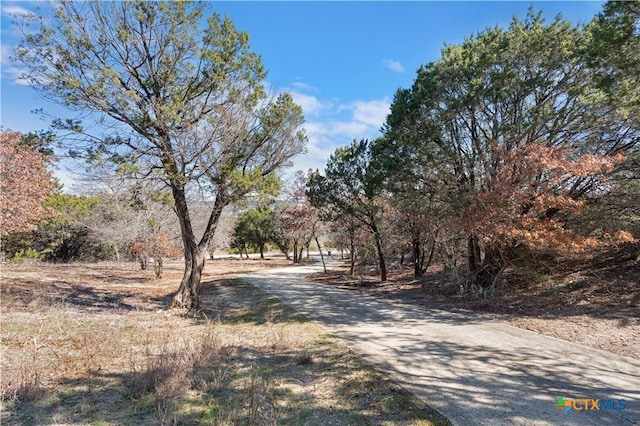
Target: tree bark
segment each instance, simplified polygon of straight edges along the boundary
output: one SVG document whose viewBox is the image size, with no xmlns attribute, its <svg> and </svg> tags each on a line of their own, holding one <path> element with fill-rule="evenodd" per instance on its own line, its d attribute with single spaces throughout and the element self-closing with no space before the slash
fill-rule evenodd
<svg viewBox="0 0 640 426">
<path fill-rule="evenodd" d="M 155 274 L 156 278 L 162 278 L 163 272 L 163 260 L 161 256 L 157 256 L 154 258 Z"/>
<path fill-rule="evenodd" d="M 468 257 L 470 278 L 469 283 L 471 288 L 475 289 L 480 295 L 485 296 L 491 295 L 495 287 L 497 280 L 505 269 L 506 263 L 502 257 L 499 248 L 489 247 L 484 247 L 484 257 L 482 257 L 478 236 L 471 234 L 468 240 Z"/>
<path fill-rule="evenodd" d="M 298 239 L 294 239 L 293 246 L 293 263 L 296 264 L 300 263 L 300 260 L 298 254 Z"/>
<path fill-rule="evenodd" d="M 350 276 L 353 276 L 354 274 L 356 256 L 355 251 L 355 226 L 352 217 L 349 220 L 349 225 L 348 229 L 349 235 L 349 241 L 350 245 L 349 249 L 350 259 Z"/>
<path fill-rule="evenodd" d="M 433 258 L 435 251 L 438 233 L 437 231 L 436 234 L 435 234 L 430 248 L 429 257 L 425 265 L 424 260 L 422 263 L 422 267 L 421 265 L 423 275 L 426 272 L 433 260 Z M 423 260 L 424 258 L 424 252 L 423 254 Z"/>
<path fill-rule="evenodd" d="M 315 239 L 318 249 L 320 253 L 321 259 L 323 266 L 324 273 L 326 274 L 327 272 L 326 266 L 324 258 L 321 247 L 319 241 L 319 240 L 316 236 Z"/>
<path fill-rule="evenodd" d="M 412 241 L 413 249 L 414 275 L 413 277 L 418 278 L 422 276 L 422 269 L 421 260 L 423 257 L 421 254 L 421 245 L 419 237 L 415 236 Z"/>
<path fill-rule="evenodd" d="M 139 255 L 138 258 L 140 264 L 141 270 L 146 270 L 147 268 L 148 260 L 147 262 L 147 257 L 142 255 Z"/>
<path fill-rule="evenodd" d="M 213 237 L 223 209 L 228 203 L 224 194 L 224 188 L 219 188 L 208 222 L 200 242 L 196 243 L 189 212 L 184 185 L 181 181 L 178 173 L 173 173 L 178 178 L 171 180 L 171 186 L 175 209 L 180 225 L 184 251 L 185 269 L 179 288 L 174 296 L 171 304 L 171 308 L 184 308 L 190 310 L 199 309 L 199 292 L 202 273 L 205 265 L 206 251 Z M 177 169 L 168 165 L 170 172 Z"/>
<path fill-rule="evenodd" d="M 385 282 L 387 279 L 387 272 L 382 243 L 380 235 L 374 223 L 372 228 L 374 235 L 376 248 L 378 256 L 380 275 L 381 281 Z"/>
<path fill-rule="evenodd" d="M 204 252 L 200 250 L 195 246 L 187 253 L 185 250 L 185 271 L 178 290 L 174 296 L 171 306 L 175 308 L 184 308 L 190 310 L 199 308 L 199 290 L 202 273 L 205 263 L 205 259 Z"/>
</svg>

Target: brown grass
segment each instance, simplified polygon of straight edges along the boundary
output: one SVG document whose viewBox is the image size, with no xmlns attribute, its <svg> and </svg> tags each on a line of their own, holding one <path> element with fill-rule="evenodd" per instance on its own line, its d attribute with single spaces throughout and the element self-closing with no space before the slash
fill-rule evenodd
<svg viewBox="0 0 640 426">
<path fill-rule="evenodd" d="M 2 405 L 1 424 L 23 424 L 154 425 L 162 424 L 255 425 L 294 424 L 448 424 L 421 401 L 405 391 L 358 356 L 323 333 L 322 329 L 267 294 L 234 278 L 239 271 L 282 265 L 281 260 L 261 261 L 218 260 L 208 263 L 202 289 L 203 310 L 194 316 L 165 310 L 171 292 L 176 289 L 181 270 L 180 262 L 166 264 L 164 279 L 156 280 L 152 271 L 139 271 L 135 264 L 51 265 L 2 265 L 2 380 L 1 387 Z"/>
</svg>

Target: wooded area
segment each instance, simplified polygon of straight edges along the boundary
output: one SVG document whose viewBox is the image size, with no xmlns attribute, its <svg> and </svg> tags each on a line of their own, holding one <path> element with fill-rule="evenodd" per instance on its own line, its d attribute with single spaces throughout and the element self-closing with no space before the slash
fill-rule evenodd
<svg viewBox="0 0 640 426">
<path fill-rule="evenodd" d="M 379 139 L 358 140 L 335 151 L 323 171 L 299 172 L 283 186 L 279 171 L 305 148 L 303 113 L 288 94 L 269 96 L 262 85 L 266 75 L 259 56 L 249 50 L 248 35 L 235 29 L 230 19 L 213 14 L 204 32 L 197 26 L 206 12 L 206 4 L 148 2 L 66 3 L 62 3 L 54 25 L 34 16 L 25 19 L 30 28 L 16 54 L 29 71 L 28 80 L 43 95 L 69 107 L 100 114 L 101 134 L 90 134 L 79 121 L 55 121 L 55 132 L 24 135 L 2 130 L 2 250 L 7 259 L 39 258 L 50 261 L 138 258 L 144 269 L 148 258 L 154 259 L 157 275 L 162 276 L 162 257 L 184 256 L 185 271 L 172 306 L 197 309 L 200 277 L 207 253 L 231 249 L 240 254 L 275 249 L 297 264 L 314 241 L 350 257 L 351 274 L 357 262 L 375 262 L 381 281 L 386 281 L 389 267 L 411 261 L 415 277 L 420 278 L 433 263 L 442 264 L 462 293 L 490 297 L 506 268 L 541 256 L 635 243 L 640 235 L 640 5 L 632 2 L 608 2 L 590 24 L 577 26 L 558 18 L 549 23 L 532 10 L 524 20 L 514 19 L 508 28 L 490 28 L 444 49 L 440 59 L 420 67 L 412 87 L 398 90 Z M 48 168 L 56 161 L 50 151 L 55 141 L 70 149 L 75 158 L 86 160 L 92 177 L 85 195 L 68 195 L 57 189 Z"/>
</svg>

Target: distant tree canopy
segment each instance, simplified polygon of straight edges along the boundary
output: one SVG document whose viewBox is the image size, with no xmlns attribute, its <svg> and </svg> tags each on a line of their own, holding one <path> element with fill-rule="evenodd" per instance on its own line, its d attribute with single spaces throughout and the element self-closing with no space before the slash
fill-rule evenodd
<svg viewBox="0 0 640 426">
<path fill-rule="evenodd" d="M 295 176 L 285 190 L 285 196 L 278 211 L 280 221 L 282 228 L 282 232 L 287 248 L 287 256 L 289 247 L 293 253 L 293 263 L 300 263 L 302 260 L 302 254 L 305 247 L 308 248 L 311 242 L 318 234 L 318 225 L 321 219 L 319 210 L 313 206 L 306 194 L 306 184 L 313 173 L 310 169 L 306 174 L 301 171 L 297 171 Z"/>
<path fill-rule="evenodd" d="M 54 214 L 54 211 L 46 206 L 45 199 L 55 190 L 56 185 L 51 172 L 47 168 L 49 153 L 44 153 L 40 151 L 41 146 L 32 142 L 36 140 L 34 136 L 25 138 L 18 132 L 5 131 L 0 129 L 0 196 L 2 197 L 0 207 L 0 235 L 6 236 L 12 233 L 28 231 L 35 229 L 40 221 Z"/>
<path fill-rule="evenodd" d="M 276 172 L 304 149 L 306 137 L 302 129 L 302 109 L 294 104 L 290 95 L 283 94 L 274 99 L 266 95 L 262 83 L 266 75 L 259 56 L 250 51 L 248 34 L 237 30 L 229 19 L 213 14 L 205 18 L 208 3 L 154 1 L 114 2 L 65 2 L 55 3 L 56 10 L 51 20 L 40 17 L 27 17 L 25 23 L 37 28 L 26 28 L 16 55 L 27 71 L 24 76 L 42 95 L 75 110 L 97 114 L 102 134 L 88 137 L 79 122 L 58 120 L 57 127 L 78 134 L 73 153 L 85 155 L 94 162 L 111 161 L 119 170 L 147 178 L 159 179 L 169 187 L 180 226 L 185 260 L 185 271 L 179 288 L 173 300 L 173 306 L 191 308 L 198 307 L 198 291 L 207 248 L 212 239 L 224 207 L 252 192 L 273 191 Z M 188 199 L 197 192 L 213 203 L 204 232 L 195 236 Z"/>
<path fill-rule="evenodd" d="M 248 248 L 254 249 L 259 251 L 261 258 L 264 258 L 265 249 L 269 243 L 279 246 L 283 244 L 280 240 L 282 239 L 280 231 L 281 225 L 273 209 L 267 208 L 256 208 L 243 213 L 239 216 L 234 229 L 232 246 L 242 253 L 246 253 Z"/>
</svg>

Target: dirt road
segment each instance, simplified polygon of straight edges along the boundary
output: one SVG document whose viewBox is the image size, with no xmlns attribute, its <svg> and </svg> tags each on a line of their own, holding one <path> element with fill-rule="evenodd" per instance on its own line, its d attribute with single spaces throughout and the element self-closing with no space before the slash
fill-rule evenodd
<svg viewBox="0 0 640 426">
<path fill-rule="evenodd" d="M 404 306 L 305 280 L 305 275 L 320 271 L 320 266 L 302 266 L 258 272 L 242 277 L 247 281 L 267 291 L 309 317 L 323 324 L 330 332 L 390 374 L 401 384 L 458 425 L 640 425 L 640 361 L 538 334 L 476 316 Z M 558 402 L 567 404 L 565 409 L 557 409 Z"/>
</svg>

